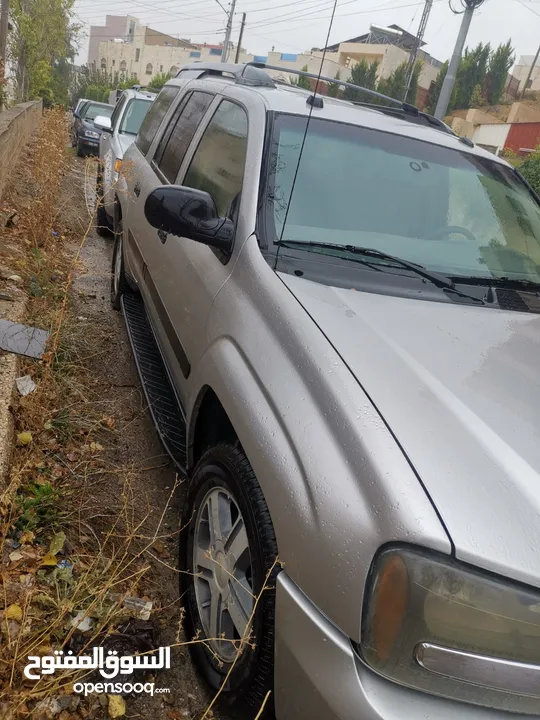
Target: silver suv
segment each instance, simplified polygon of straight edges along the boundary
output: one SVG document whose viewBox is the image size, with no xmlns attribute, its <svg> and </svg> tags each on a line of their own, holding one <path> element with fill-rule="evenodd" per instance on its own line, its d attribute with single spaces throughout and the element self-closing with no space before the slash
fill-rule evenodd
<svg viewBox="0 0 540 720">
<path fill-rule="evenodd" d="M 99 116 L 95 118 L 94 123 L 97 130 L 101 132 L 99 144 L 99 159 L 96 180 L 96 224 L 98 233 L 107 236 L 112 228 L 114 215 L 115 202 L 123 202 L 125 196 L 119 190 L 118 185 L 124 154 L 130 145 L 134 142 L 141 125 L 157 93 L 128 89 L 120 94 L 113 111 L 111 117 Z"/>
<path fill-rule="evenodd" d="M 194 660 L 207 682 L 233 709 L 233 717 L 255 717 L 270 692 L 264 711 L 283 720 L 501 720 L 540 714 L 540 252 L 540 203 L 515 169 L 410 106 L 377 96 L 372 105 L 322 97 L 296 87 L 274 84 L 268 67 L 200 64 L 187 67 L 161 91 L 125 158 L 133 164 L 127 182 L 128 199 L 117 217 L 111 301 L 123 310 L 148 403 L 163 442 L 181 471 L 189 476 L 180 551 L 187 634 L 201 640 L 192 645 Z"/>
</svg>

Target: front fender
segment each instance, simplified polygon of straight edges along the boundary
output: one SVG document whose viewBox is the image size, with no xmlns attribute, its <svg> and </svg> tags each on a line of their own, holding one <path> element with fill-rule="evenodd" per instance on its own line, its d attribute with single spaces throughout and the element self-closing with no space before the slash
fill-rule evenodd
<svg viewBox="0 0 540 720">
<path fill-rule="evenodd" d="M 359 642 L 364 587 L 374 555 L 381 546 L 390 541 L 414 542 L 416 537 L 425 545 L 444 552 L 450 552 L 449 541 L 430 502 L 405 457 L 368 398 L 348 372 L 343 374 L 348 402 L 329 418 L 328 405 L 319 387 L 306 386 L 295 376 L 295 368 L 272 368 L 290 379 L 287 404 L 283 404 L 278 394 L 270 392 L 263 376 L 265 364 L 256 366 L 230 335 L 221 335 L 210 345 L 193 372 L 188 415 L 188 438 L 192 438 L 202 391 L 209 386 L 221 402 L 259 481 L 274 525 L 280 558 L 289 575 L 318 608 L 350 637 Z"/>
</svg>

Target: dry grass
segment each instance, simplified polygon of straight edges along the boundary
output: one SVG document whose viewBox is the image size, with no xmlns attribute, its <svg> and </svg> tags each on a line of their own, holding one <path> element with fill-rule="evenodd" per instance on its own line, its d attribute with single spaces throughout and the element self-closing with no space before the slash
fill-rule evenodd
<svg viewBox="0 0 540 720">
<path fill-rule="evenodd" d="M 4 239 L 1 261 L 16 267 L 29 291 L 27 322 L 50 329 L 50 342 L 41 361 L 25 361 L 21 373 L 31 375 L 38 386 L 32 394 L 19 400 L 15 415 L 17 433 L 31 432 L 32 441 L 15 449 L 8 485 L 0 494 L 0 680 L 0 717 L 4 720 L 33 717 L 41 699 L 71 694 L 73 683 L 80 678 L 66 671 L 29 682 L 22 673 L 30 655 L 45 655 L 76 643 L 78 652 L 102 643 L 129 614 L 122 605 L 127 596 L 138 595 L 153 562 L 163 563 L 153 550 L 157 543 L 171 536 L 163 531 L 163 522 L 177 488 L 177 481 L 151 532 L 147 531 L 151 509 L 142 510 L 133 484 L 134 468 L 111 466 L 102 453 L 105 441 L 114 430 L 114 420 L 98 410 L 90 389 L 97 379 L 90 376 L 86 365 L 94 350 L 81 327 L 74 320 L 70 292 L 74 276 L 80 268 L 79 255 L 95 222 L 92 208 L 75 253 L 67 251 L 68 236 L 59 225 L 61 184 L 71 159 L 67 150 L 68 128 L 65 112 L 50 109 L 44 116 L 41 131 L 30 156 L 29 201 L 18 206 L 19 220 Z M 115 508 L 95 508 L 89 488 L 113 478 L 123 489 Z M 237 656 L 221 687 L 200 718 L 210 718 L 238 658 L 254 647 L 249 624 L 244 637 L 236 641 Z M 84 708 L 82 701 L 77 712 L 62 712 L 59 720 L 78 720 L 82 717 L 101 717 L 104 711 L 95 702 Z M 72 618 L 82 613 L 79 619 L 92 618 L 93 629 L 82 636 L 75 628 Z M 210 648 L 205 638 L 182 639 L 179 620 L 178 647 L 203 642 Z M 277 559 L 254 606 L 254 614 L 278 563 Z M 255 717 L 262 716 L 269 694 Z"/>
</svg>

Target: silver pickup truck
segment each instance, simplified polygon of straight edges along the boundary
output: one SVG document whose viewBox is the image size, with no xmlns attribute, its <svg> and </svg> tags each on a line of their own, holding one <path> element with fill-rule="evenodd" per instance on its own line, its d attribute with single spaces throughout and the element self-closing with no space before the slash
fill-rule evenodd
<svg viewBox="0 0 540 720">
<path fill-rule="evenodd" d="M 109 235 L 113 227 L 114 207 L 116 202 L 122 202 L 122 193 L 117 191 L 117 185 L 125 152 L 134 141 L 141 125 L 156 95 L 155 93 L 131 89 L 122 92 L 118 99 L 111 117 L 97 116 L 94 121 L 95 128 L 101 131 L 99 150 L 99 160 L 96 183 L 96 199 L 97 203 L 96 218 L 97 231 L 104 236 Z"/>
</svg>

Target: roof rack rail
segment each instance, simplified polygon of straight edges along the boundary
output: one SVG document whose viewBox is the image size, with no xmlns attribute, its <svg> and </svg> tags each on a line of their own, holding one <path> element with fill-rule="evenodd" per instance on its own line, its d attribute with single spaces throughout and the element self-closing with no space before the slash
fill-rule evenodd
<svg viewBox="0 0 540 720">
<path fill-rule="evenodd" d="M 175 77 L 180 77 L 184 72 L 197 73 L 191 77 L 200 78 L 204 76 L 213 76 L 232 77 L 237 84 L 252 86 L 267 87 L 276 87 L 270 76 L 254 63 L 243 64 L 196 62 L 184 66 L 179 70 Z"/>
<path fill-rule="evenodd" d="M 359 101 L 352 101 L 354 105 L 376 110 L 395 117 L 400 117 L 412 122 L 425 125 L 429 125 L 452 135 L 457 136 L 455 132 L 444 122 L 427 113 L 420 111 L 414 116 L 404 112 L 400 107 L 390 107 Z"/>
<path fill-rule="evenodd" d="M 336 83 L 344 87 L 348 87 L 386 101 L 398 107 L 409 115 L 416 115 L 420 112 L 416 106 L 391 97 L 370 89 L 347 82 L 321 75 L 311 73 L 304 71 L 266 64 L 261 62 L 252 62 L 245 65 L 257 68 L 284 72 L 313 79 L 332 83 Z"/>
<path fill-rule="evenodd" d="M 215 76 L 231 77 L 238 84 L 263 87 L 275 87 L 274 79 L 264 70 L 272 70 L 305 77 L 331 83 L 336 83 L 341 86 L 350 88 L 376 98 L 383 100 L 391 105 L 378 105 L 353 100 L 353 104 L 375 109 L 381 112 L 399 117 L 405 116 L 413 121 L 433 126 L 449 134 L 455 135 L 454 131 L 443 122 L 433 116 L 423 112 L 413 105 L 362 86 L 328 77 L 290 68 L 255 61 L 244 64 L 197 62 L 183 66 L 175 77 L 179 77 L 183 73 L 188 72 L 192 73 L 192 77 Z M 313 95 L 307 102 L 315 107 L 321 107 Z"/>
</svg>

